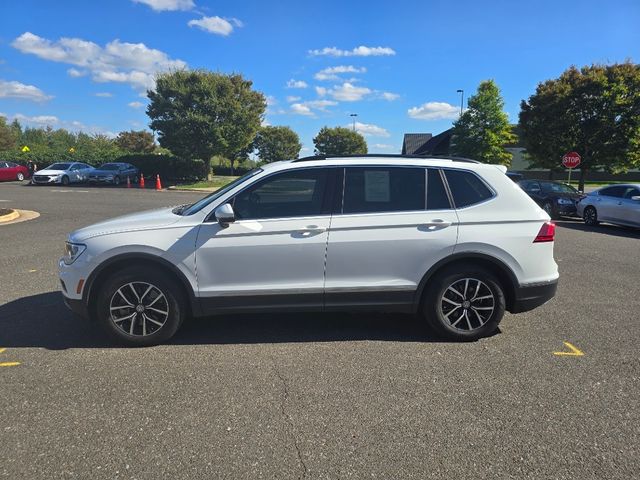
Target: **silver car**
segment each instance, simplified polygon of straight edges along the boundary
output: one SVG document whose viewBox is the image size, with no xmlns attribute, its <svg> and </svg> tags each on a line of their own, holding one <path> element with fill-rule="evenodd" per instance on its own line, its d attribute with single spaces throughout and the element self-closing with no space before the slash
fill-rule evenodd
<svg viewBox="0 0 640 480">
<path fill-rule="evenodd" d="M 38 185 L 47 184 L 61 184 L 66 186 L 71 183 L 77 183 L 86 181 L 90 172 L 93 168 L 85 163 L 77 162 L 62 162 L 56 163 L 34 173 L 32 180 L 32 184 Z"/>
<path fill-rule="evenodd" d="M 600 221 L 620 225 L 636 227 L 640 227 L 640 184 L 619 184 L 604 187 L 589 193 L 577 204 L 577 213 L 584 219 L 584 223 L 588 225 L 597 225 Z"/>
</svg>

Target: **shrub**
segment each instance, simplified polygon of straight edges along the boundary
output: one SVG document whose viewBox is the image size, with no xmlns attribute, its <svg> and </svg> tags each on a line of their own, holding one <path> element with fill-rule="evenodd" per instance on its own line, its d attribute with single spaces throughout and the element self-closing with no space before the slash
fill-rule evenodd
<svg viewBox="0 0 640 480">
<path fill-rule="evenodd" d="M 202 160 L 187 160 L 172 155 L 160 154 L 130 154 L 121 156 L 113 161 L 120 162 L 129 163 L 137 167 L 146 176 L 154 176 L 158 173 L 162 179 L 171 180 L 197 180 L 206 178 L 207 174 L 207 170 L 205 164 Z"/>
</svg>

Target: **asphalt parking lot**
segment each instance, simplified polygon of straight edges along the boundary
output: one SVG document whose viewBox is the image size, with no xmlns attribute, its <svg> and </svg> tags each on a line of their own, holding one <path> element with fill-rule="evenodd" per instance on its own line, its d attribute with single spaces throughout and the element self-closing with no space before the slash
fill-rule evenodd
<svg viewBox="0 0 640 480">
<path fill-rule="evenodd" d="M 0 185 L 0 206 L 39 211 L 40 218 L 0 227 L 0 363 L 12 364 L 0 368 L 0 476 L 7 478 L 137 478 L 265 478 L 492 479 L 496 478 L 559 479 L 640 479 L 640 231 L 608 226 L 589 229 L 577 221 L 559 221 L 555 252 L 562 276 L 556 299 L 533 312 L 505 316 L 499 334 L 471 344 L 444 343 L 428 336 L 416 318 L 393 315 L 268 315 L 232 316 L 189 321 L 168 345 L 143 349 L 124 349 L 106 342 L 97 327 L 77 319 L 63 306 L 55 272 L 66 234 L 75 228 L 127 212 L 193 201 L 203 194 L 82 187 L 30 187 L 15 183 Z M 554 355 L 554 351 L 571 353 L 567 341 L 584 355 Z"/>
</svg>

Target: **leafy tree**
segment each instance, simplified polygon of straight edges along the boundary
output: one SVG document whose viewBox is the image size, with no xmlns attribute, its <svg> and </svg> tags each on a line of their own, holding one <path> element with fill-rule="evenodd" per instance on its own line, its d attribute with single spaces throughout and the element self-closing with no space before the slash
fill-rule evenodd
<svg viewBox="0 0 640 480">
<path fill-rule="evenodd" d="M 149 132 L 144 130 L 136 131 L 132 130 L 130 131 L 123 131 L 119 133 L 115 140 L 115 141 L 119 148 L 125 151 L 133 153 L 150 153 L 154 151 L 155 147 L 154 136 Z"/>
<path fill-rule="evenodd" d="M 156 80 L 156 90 L 147 92 L 150 102 L 146 112 L 152 120 L 150 125 L 153 130 L 158 131 L 160 144 L 179 156 L 187 158 L 196 158 L 208 161 L 214 155 L 222 155 L 232 160 L 232 167 L 237 154 L 251 143 L 259 129 L 266 107 L 266 100 L 263 94 L 252 89 L 252 83 L 238 74 L 227 75 L 203 70 L 181 70 L 159 74 Z"/>
<path fill-rule="evenodd" d="M 262 162 L 269 163 L 289 159 L 293 159 L 297 158 L 302 147 L 299 137 L 291 128 L 284 126 L 265 126 L 259 130 L 254 140 L 253 145 L 259 157 Z"/>
<path fill-rule="evenodd" d="M 315 147 L 315 153 L 318 155 L 347 155 L 366 154 L 368 151 L 366 140 L 361 134 L 350 129 L 342 127 L 329 128 L 324 126 L 313 140 Z"/>
<path fill-rule="evenodd" d="M 16 149 L 19 138 L 16 134 L 15 129 L 11 125 L 7 125 L 5 117 L 0 116 L 0 150 L 7 150 Z"/>
<path fill-rule="evenodd" d="M 579 189 L 583 189 L 587 172 L 596 169 L 603 169 L 609 172 L 616 173 L 640 166 L 640 66 L 627 62 L 622 64 L 586 66 L 580 69 L 572 66 L 556 79 L 548 80 L 539 84 L 534 95 L 522 102 L 519 123 L 523 144 L 533 166 L 545 168 L 558 169 L 564 152 L 577 151 L 581 156 Z"/>
<path fill-rule="evenodd" d="M 497 85 L 493 80 L 487 80 L 480 83 L 476 94 L 470 97 L 468 103 L 468 108 L 454 124 L 452 135 L 452 152 L 456 155 L 472 158 L 483 162 L 507 165 L 511 164 L 512 154 L 505 150 L 504 146 L 515 141 L 515 137 L 512 133 L 507 114 L 503 111 L 504 103 Z"/>
</svg>

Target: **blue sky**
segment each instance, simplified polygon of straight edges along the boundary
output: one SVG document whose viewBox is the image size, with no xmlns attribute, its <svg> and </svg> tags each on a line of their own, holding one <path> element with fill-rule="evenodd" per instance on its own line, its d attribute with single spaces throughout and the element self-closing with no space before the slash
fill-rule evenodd
<svg viewBox="0 0 640 480">
<path fill-rule="evenodd" d="M 344 1 L 306 2 L 302 1 L 118 0 L 101 1 L 71 0 L 1 0 L 0 5 L 0 114 L 30 124 L 114 134 L 122 130 L 147 128 L 145 88 L 153 85 L 153 72 L 184 66 L 244 74 L 270 99 L 266 120 L 270 125 L 288 125 L 298 132 L 305 147 L 302 154 L 313 153 L 312 138 L 322 126 L 348 126 L 351 113 L 357 113 L 358 129 L 365 134 L 371 152 L 398 153 L 404 132 L 439 132 L 449 127 L 459 111 L 460 99 L 457 88 L 472 94 L 482 79 L 493 78 L 501 88 L 511 120 L 516 122 L 520 101 L 533 93 L 538 82 L 558 75 L 569 66 L 630 60 L 638 62 L 640 55 L 640 0 L 578 1 Z"/>
</svg>

